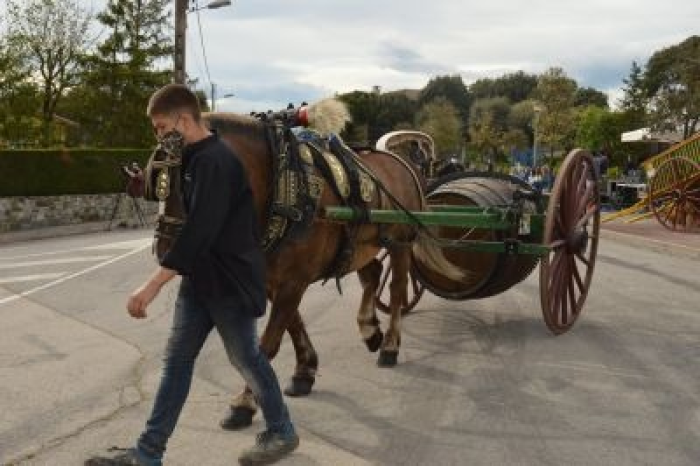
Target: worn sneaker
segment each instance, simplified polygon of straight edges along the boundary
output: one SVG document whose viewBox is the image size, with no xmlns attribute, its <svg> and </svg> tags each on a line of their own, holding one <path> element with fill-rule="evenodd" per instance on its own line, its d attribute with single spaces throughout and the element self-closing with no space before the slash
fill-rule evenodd
<svg viewBox="0 0 700 466">
<path fill-rule="evenodd" d="M 299 438 L 296 434 L 286 435 L 266 431 L 256 435 L 256 444 L 251 448 L 243 452 L 239 457 L 239 464 L 242 466 L 250 466 L 271 464 L 279 460 L 285 456 L 293 452 L 299 445 Z"/>
<path fill-rule="evenodd" d="M 123 448 L 113 447 L 108 450 L 109 452 L 108 456 L 95 456 L 85 461 L 83 466 L 162 466 L 162 460 L 150 457 L 136 448 Z"/>
</svg>

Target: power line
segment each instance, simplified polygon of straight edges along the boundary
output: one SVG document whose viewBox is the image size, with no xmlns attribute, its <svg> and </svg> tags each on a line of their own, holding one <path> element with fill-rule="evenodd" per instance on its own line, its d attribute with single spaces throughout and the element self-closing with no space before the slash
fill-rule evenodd
<svg viewBox="0 0 700 466">
<path fill-rule="evenodd" d="M 198 8 L 196 11 L 199 34 L 201 47 L 203 56 L 204 63 L 207 79 L 211 87 L 212 82 L 209 70 L 207 57 L 204 42 L 201 24 L 200 17 L 200 13 Z"/>
<path fill-rule="evenodd" d="M 190 66 L 196 67 L 197 77 L 201 77 L 202 81 L 207 78 L 203 71 L 202 60 L 195 46 L 189 48 L 196 59 L 192 61 L 193 65 Z M 194 38 L 190 36 L 186 39 L 188 39 L 188 48 L 190 44 L 194 45 Z"/>
</svg>

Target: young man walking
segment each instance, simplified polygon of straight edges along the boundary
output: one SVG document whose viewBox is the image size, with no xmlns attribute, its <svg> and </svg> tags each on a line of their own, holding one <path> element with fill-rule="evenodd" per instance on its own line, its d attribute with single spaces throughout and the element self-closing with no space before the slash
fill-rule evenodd
<svg viewBox="0 0 700 466">
<path fill-rule="evenodd" d="M 268 429 L 257 436 L 256 444 L 238 458 L 242 465 L 269 464 L 294 451 L 299 441 L 282 396 L 275 373 L 266 357 L 259 349 L 255 320 L 264 313 L 266 301 L 264 273 L 265 259 L 260 244 L 251 190 L 244 168 L 228 147 L 204 126 L 197 97 L 184 85 L 170 84 L 155 92 L 150 100 L 147 111 L 159 140 L 164 145 L 182 152 L 181 180 L 186 219 L 181 231 L 170 250 L 162 259 L 160 268 L 130 296 L 127 306 L 130 315 L 138 319 L 146 317 L 146 309 L 166 283 L 179 274 L 182 278 L 175 306 L 173 325 L 166 349 L 165 365 L 151 415 L 135 447 L 108 458 L 92 458 L 85 465 L 161 465 L 167 442 L 173 431 L 189 391 L 195 360 L 210 331 L 215 327 L 222 338 L 228 357 L 252 389 L 262 409 Z"/>
</svg>

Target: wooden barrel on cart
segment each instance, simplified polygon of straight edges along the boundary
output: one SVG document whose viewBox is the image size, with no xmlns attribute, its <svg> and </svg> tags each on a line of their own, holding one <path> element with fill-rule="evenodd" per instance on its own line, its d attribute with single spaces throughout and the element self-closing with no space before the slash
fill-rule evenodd
<svg viewBox="0 0 700 466">
<path fill-rule="evenodd" d="M 447 259 L 467 272 L 465 279 L 458 281 L 451 280 L 422 265 L 419 259 L 414 256 L 413 265 L 413 273 L 424 286 L 433 293 L 446 299 L 461 300 L 489 297 L 503 292 L 526 278 L 536 267 L 540 257 L 533 255 L 495 253 L 463 250 L 455 248 L 445 248 L 443 252 Z M 432 205 L 451 205 L 489 207 L 512 207 L 518 198 L 522 198 L 524 212 L 534 213 L 541 212 L 541 206 L 537 205 L 532 187 L 520 179 L 506 175 L 486 173 L 456 173 L 447 177 L 437 180 L 428 187 L 427 201 Z M 539 243 L 543 239 L 528 233 L 519 234 L 518 229 L 519 225 L 513 225 L 514 231 L 493 230 L 484 228 L 440 227 L 435 228 L 434 233 L 441 238 L 455 240 L 503 241 L 504 239 L 517 237 L 524 242 Z"/>
</svg>

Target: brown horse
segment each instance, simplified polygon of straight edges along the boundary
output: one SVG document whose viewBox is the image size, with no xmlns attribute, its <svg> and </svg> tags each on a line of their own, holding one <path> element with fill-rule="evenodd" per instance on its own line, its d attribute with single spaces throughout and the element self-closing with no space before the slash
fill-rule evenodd
<svg viewBox="0 0 700 466">
<path fill-rule="evenodd" d="M 396 364 L 400 344 L 401 308 L 407 301 L 407 282 L 411 259 L 411 248 L 448 274 L 461 275 L 442 255 L 441 251 L 426 241 L 416 241 L 416 228 L 406 225 L 389 225 L 381 228 L 372 224 L 362 224 L 354 238 L 354 255 L 347 271 L 357 271 L 363 288 L 363 293 L 357 319 L 361 335 L 370 351 L 381 349 L 378 361 L 379 366 L 388 367 Z M 290 397 L 310 394 L 318 367 L 318 358 L 299 312 L 300 302 L 309 285 L 323 278 L 333 261 L 343 237 L 343 226 L 316 218 L 306 236 L 287 243 L 273 254 L 267 256 L 267 293 L 271 306 L 269 319 L 261 339 L 261 348 L 271 360 L 277 354 L 284 332 L 289 332 L 296 354 L 295 373 L 285 391 Z M 266 123 L 255 118 L 233 114 L 213 113 L 204 116 L 207 123 L 231 147 L 246 169 L 255 200 L 261 231 L 266 227 L 273 183 L 273 153 L 266 135 Z M 412 169 L 398 157 L 386 152 L 365 151 L 359 154 L 362 162 L 390 192 L 391 196 L 377 189 L 370 204 L 375 208 L 396 208 L 390 196 L 409 210 L 423 210 L 426 206 L 420 181 Z M 161 258 L 171 245 L 177 227 L 183 217 L 183 209 L 180 197 L 180 163 L 157 148 L 149 162 L 148 178 L 155 181 L 158 190 L 158 174 L 169 173 L 169 189 L 160 193 L 165 200 L 156 234 L 156 253 Z M 380 250 L 380 235 L 389 241 L 392 276 L 390 287 L 390 320 L 386 334 L 382 335 L 375 309 L 375 296 L 383 266 L 375 257 Z M 251 392 L 247 389 L 233 401 L 232 410 L 242 416 L 241 426 L 248 422 L 257 408 Z M 326 182 L 321 193 L 320 207 L 343 204 Z"/>
</svg>

